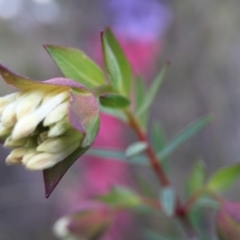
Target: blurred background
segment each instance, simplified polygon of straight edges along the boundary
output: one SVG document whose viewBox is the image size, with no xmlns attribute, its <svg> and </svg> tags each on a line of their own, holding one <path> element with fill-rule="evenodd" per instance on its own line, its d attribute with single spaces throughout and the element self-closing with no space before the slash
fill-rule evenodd
<svg viewBox="0 0 240 240">
<path fill-rule="evenodd" d="M 209 113 L 214 114 L 214 121 L 190 141 L 185 144 L 170 157 L 171 170 L 170 177 L 180 193 L 194 161 L 199 157 L 205 161 L 208 174 L 225 165 L 240 162 L 240 80 L 240 33 L 239 29 L 240 21 L 240 0 L 223 1 L 215 0 L 188 0 L 182 1 L 164 0 L 93 0 L 89 1 L 77 0 L 0 0 L 0 61 L 9 68 L 23 75 L 36 79 L 42 80 L 62 75 L 41 45 L 45 43 L 75 47 L 83 50 L 101 64 L 99 33 L 107 26 L 112 27 L 124 48 L 128 57 L 133 65 L 135 73 L 144 75 L 148 84 L 151 79 L 159 70 L 166 60 L 172 60 L 173 64 L 152 109 L 150 124 L 155 120 L 159 121 L 165 129 L 167 139 L 171 139 L 177 132 L 192 121 Z M 1 149 L 0 174 L 0 240 L 9 240 L 22 239 L 26 240 L 39 239 L 55 239 L 52 233 L 51 227 L 57 217 L 71 209 L 80 198 L 78 189 L 81 184 L 79 176 L 83 171 L 78 162 L 71 168 L 48 200 L 44 199 L 44 190 L 41 172 L 28 172 L 20 166 L 12 167 L 6 167 L 4 160 L 8 150 Z M 227 198 L 231 200 L 240 200 L 238 185 L 227 193 Z M 0 88 L 0 95 L 13 91 L 2 82 Z M 126 135 L 120 146 L 124 146 L 135 138 L 131 135 Z M 142 169 L 137 169 L 145 174 L 153 184 L 156 180 L 149 172 Z M 214 237 L 213 226 L 209 224 L 208 230 Z M 117 124 L 118 129 L 123 128 Z"/>
</svg>

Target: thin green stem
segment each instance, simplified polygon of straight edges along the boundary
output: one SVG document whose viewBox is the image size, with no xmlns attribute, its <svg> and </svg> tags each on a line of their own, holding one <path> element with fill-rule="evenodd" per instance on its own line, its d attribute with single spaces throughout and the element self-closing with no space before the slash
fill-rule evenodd
<svg viewBox="0 0 240 240">
<path fill-rule="evenodd" d="M 145 132 L 142 128 L 138 120 L 133 113 L 129 110 L 125 110 L 126 118 L 127 116 L 129 126 L 134 130 L 139 140 L 144 142 L 147 143 L 147 148 L 145 151 L 146 155 L 147 155 L 152 168 L 158 178 L 160 182 L 163 187 L 167 187 L 171 186 L 170 180 L 169 180 L 162 167 L 160 162 L 162 162 L 157 157 L 150 144 L 148 140 Z M 177 197 L 176 205 L 175 210 L 175 215 L 180 221 L 181 222 L 184 229 L 190 240 L 196 237 L 197 235 L 195 231 L 192 227 L 190 222 L 189 221 L 188 216 L 188 212 L 187 212 L 185 207 L 181 202 L 179 197 Z"/>
<path fill-rule="evenodd" d="M 159 160 L 156 156 L 151 147 L 145 133 L 142 129 L 138 121 L 135 117 L 130 111 L 126 111 L 125 113 L 126 113 L 130 127 L 136 132 L 136 136 L 137 135 L 139 140 L 147 143 L 147 148 L 145 151 L 147 156 L 149 157 L 150 163 L 160 181 L 162 185 L 162 186 L 166 187 L 170 185 L 170 183 L 167 177 L 164 172 Z"/>
</svg>

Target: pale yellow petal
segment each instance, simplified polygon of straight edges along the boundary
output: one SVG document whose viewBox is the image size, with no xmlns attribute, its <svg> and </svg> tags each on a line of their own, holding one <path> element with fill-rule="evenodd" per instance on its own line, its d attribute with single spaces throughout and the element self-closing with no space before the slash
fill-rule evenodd
<svg viewBox="0 0 240 240">
<path fill-rule="evenodd" d="M 30 148 L 27 152 L 23 157 L 21 162 L 25 165 L 28 161 L 30 159 L 36 155 L 38 154 L 38 153 L 35 148 Z"/>
<path fill-rule="evenodd" d="M 67 115 L 66 117 L 65 117 L 60 121 L 55 124 L 53 124 L 50 128 L 48 132 L 48 137 L 56 137 L 64 134 L 71 126 L 69 122 Z"/>
<path fill-rule="evenodd" d="M 14 139 L 19 139 L 27 136 L 33 132 L 36 128 L 39 123 L 45 118 L 48 113 L 52 111 L 52 110 L 66 99 L 69 97 L 68 92 L 65 91 L 58 94 L 51 98 L 40 106 L 36 111 L 32 113 L 21 118 L 16 124 L 13 130 L 12 137 Z"/>
<path fill-rule="evenodd" d="M 3 137 L 8 135 L 12 132 L 12 128 L 10 127 L 11 128 L 7 128 L 1 125 L 3 124 L 0 124 L 0 125 L 0 137 Z"/>
<path fill-rule="evenodd" d="M 35 111 L 41 102 L 43 98 L 47 93 L 46 90 L 32 90 L 34 91 L 30 91 L 23 95 L 21 98 L 18 102 L 16 111 L 17 119 L 19 119 L 24 116 Z"/>
<path fill-rule="evenodd" d="M 10 103 L 15 101 L 18 95 L 18 93 L 13 93 L 8 95 L 7 95 L 3 97 L 0 97 L 0 115 L 1 115 L 5 107 Z"/>
<path fill-rule="evenodd" d="M 26 165 L 26 168 L 30 170 L 41 170 L 49 168 L 55 165 L 59 162 L 63 160 L 72 153 L 76 150 L 79 145 L 80 144 L 76 142 L 76 143 L 69 145 L 64 151 L 57 153 L 53 154 L 47 153 L 41 153 L 35 156 L 29 160 L 28 161 Z"/>
<path fill-rule="evenodd" d="M 68 106 L 68 102 L 63 102 L 54 109 L 48 114 L 44 120 L 43 125 L 45 126 L 49 126 L 60 121 L 61 120 L 67 115 Z"/>
<path fill-rule="evenodd" d="M 74 134 L 76 135 L 68 136 L 58 137 L 52 138 L 48 138 L 37 147 L 37 151 L 41 152 L 56 153 L 60 152 L 67 148 L 70 145 L 76 142 L 78 142 L 78 145 L 80 145 L 80 141 L 81 137 L 79 134 Z"/>
<path fill-rule="evenodd" d="M 6 159 L 6 163 L 10 165 L 13 164 L 20 164 L 23 157 L 27 152 L 29 150 L 26 148 L 19 148 L 15 149 L 8 155 Z"/>
<path fill-rule="evenodd" d="M 24 145 L 25 145 L 25 144 L 27 140 L 26 138 L 21 139 L 17 140 L 13 140 L 10 135 L 5 141 L 4 143 L 4 147 L 12 148 L 16 147 L 20 147 Z"/>
<path fill-rule="evenodd" d="M 1 119 L 1 123 L 3 126 L 8 128 L 13 127 L 17 120 L 16 115 L 16 110 L 17 102 L 15 102 L 17 101 L 13 102 L 7 105 L 4 109 L 2 113 Z"/>
</svg>

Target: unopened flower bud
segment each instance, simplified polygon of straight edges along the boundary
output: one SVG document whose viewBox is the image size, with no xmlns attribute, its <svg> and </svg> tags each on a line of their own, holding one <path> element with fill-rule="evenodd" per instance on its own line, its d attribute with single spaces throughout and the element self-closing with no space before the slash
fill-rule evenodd
<svg viewBox="0 0 240 240">
<path fill-rule="evenodd" d="M 60 121 L 61 120 L 66 116 L 67 116 L 68 102 L 64 102 L 59 105 L 52 111 L 48 114 L 44 120 L 43 125 L 45 126 L 49 126 Z"/>
<path fill-rule="evenodd" d="M 113 221 L 113 214 L 110 208 L 102 204 L 95 205 L 83 208 L 71 214 L 65 216 L 59 219 L 55 224 L 53 228 L 55 234 L 59 239 L 64 240 L 76 239 L 87 240 L 97 239 L 101 237 L 106 231 Z"/>
<path fill-rule="evenodd" d="M 68 122 L 68 118 L 67 116 L 63 118 L 63 119 L 56 123 L 51 126 L 50 127 L 48 134 L 48 137 L 54 137 L 59 136 L 66 132 L 71 127 L 69 121 Z"/>
<path fill-rule="evenodd" d="M 13 127 L 17 120 L 15 113 L 16 111 L 16 102 L 12 102 L 6 106 L 5 107 L 1 115 L 1 123 L 4 127 L 9 128 L 9 127 Z"/>
<path fill-rule="evenodd" d="M 22 164 L 26 166 L 26 165 L 29 160 L 30 159 L 37 155 L 39 153 L 34 149 L 36 148 L 29 148 L 28 150 L 22 158 L 21 163 L 22 161 Z"/>
<path fill-rule="evenodd" d="M 236 240 L 240 239 L 240 203 L 227 202 L 222 204 L 222 205 L 218 211 L 216 217 L 216 228 L 218 235 L 221 240 Z"/>
<path fill-rule="evenodd" d="M 6 159 L 6 163 L 11 165 L 12 164 L 20 164 L 23 157 L 27 152 L 29 150 L 25 148 L 17 148 L 15 149 L 10 153 Z"/>
<path fill-rule="evenodd" d="M 18 147 L 25 145 L 25 144 L 27 140 L 28 139 L 23 138 L 18 140 L 14 140 L 10 137 L 9 137 L 5 140 L 4 144 L 4 148 L 5 147 L 11 148 Z"/>
<path fill-rule="evenodd" d="M 0 125 L 0 137 L 8 136 L 12 131 L 12 128 L 11 127 L 9 128 L 2 126 L 1 122 Z"/>
<path fill-rule="evenodd" d="M 83 136 L 81 135 L 83 134 L 79 134 L 75 133 L 77 134 L 71 136 L 67 135 L 66 135 L 59 137 L 54 137 L 48 138 L 39 145 L 36 150 L 40 152 L 58 153 L 62 151 L 67 147 L 70 145 L 74 144 L 75 142 L 79 143 Z"/>
<path fill-rule="evenodd" d="M 6 97 L 1 97 L 0 100 L 0 114 L 2 114 L 2 112 L 4 109 L 6 105 L 7 105 L 16 99 L 18 95 L 17 93 L 13 93 L 11 94 L 4 96 Z"/>
</svg>

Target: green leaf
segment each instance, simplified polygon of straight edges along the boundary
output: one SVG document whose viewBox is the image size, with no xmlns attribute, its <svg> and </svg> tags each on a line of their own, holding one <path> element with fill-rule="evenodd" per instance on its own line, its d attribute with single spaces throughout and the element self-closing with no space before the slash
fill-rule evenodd
<svg viewBox="0 0 240 240">
<path fill-rule="evenodd" d="M 46 45 L 44 46 L 48 52 L 62 72 L 65 77 L 72 79 L 77 81 L 85 86 L 90 89 L 101 85 L 106 84 L 103 72 L 100 67 L 89 58 L 81 51 L 77 49 L 51 45 Z"/>
<path fill-rule="evenodd" d="M 212 190 L 220 192 L 224 191 L 231 187 L 238 178 L 239 178 L 240 174 L 240 164 L 236 164 L 231 166 L 225 167 L 219 170 L 212 175 L 208 182 L 207 187 L 211 189 Z"/>
<path fill-rule="evenodd" d="M 107 158 L 107 159 L 123 161 L 127 163 L 130 163 L 144 165 L 148 165 L 148 161 L 146 157 L 142 155 L 138 155 L 138 156 L 127 159 L 125 153 L 122 151 L 117 150 L 103 149 L 92 148 L 85 154 L 92 156 L 100 157 L 101 158 Z"/>
<path fill-rule="evenodd" d="M 137 112 L 139 108 L 140 108 L 143 103 L 145 98 L 146 88 L 144 81 L 141 76 L 137 76 L 134 82 L 134 101 L 135 107 L 134 105 L 135 112 Z"/>
<path fill-rule="evenodd" d="M 127 118 L 126 116 L 121 110 L 117 109 L 110 108 L 106 107 L 100 105 L 100 111 L 111 116 L 116 118 L 123 122 L 127 122 Z"/>
<path fill-rule="evenodd" d="M 105 95 L 100 97 L 99 100 L 101 105 L 107 107 L 116 109 L 123 108 L 124 108 L 130 105 L 130 100 L 125 97 L 122 96 L 114 93 L 109 93 Z"/>
<path fill-rule="evenodd" d="M 174 211 L 175 207 L 176 197 L 174 189 L 171 187 L 166 187 L 162 189 L 160 193 L 160 197 L 159 199 L 161 203 L 164 212 L 168 217 L 173 216 Z"/>
<path fill-rule="evenodd" d="M 192 208 L 188 211 L 188 217 L 191 224 L 198 233 L 199 236 L 201 233 L 200 229 L 201 229 L 202 222 L 203 216 L 202 218 L 203 213 L 202 209 L 194 207 Z"/>
<path fill-rule="evenodd" d="M 109 93 L 112 93 L 113 91 L 112 86 L 107 84 L 108 85 L 102 85 L 95 88 L 91 89 L 91 91 L 96 98 L 101 96 L 102 95 Z"/>
<path fill-rule="evenodd" d="M 151 230 L 149 230 L 144 233 L 146 234 L 144 234 L 147 240 L 175 240 L 175 238 L 172 238 L 161 234 Z"/>
<path fill-rule="evenodd" d="M 144 206 L 144 203 L 141 203 L 143 204 L 135 207 L 134 208 L 134 214 L 137 215 L 146 215 L 144 216 L 145 218 L 147 214 L 148 217 L 151 213 L 152 214 L 156 212 L 156 209 L 155 208 L 145 204 Z"/>
<path fill-rule="evenodd" d="M 142 205 L 141 199 L 137 193 L 136 193 L 132 190 L 128 188 L 120 186 L 116 186 L 111 189 L 109 193 L 102 195 L 97 196 L 96 199 L 109 205 L 120 208 L 129 208 L 136 207 L 140 205 Z"/>
<path fill-rule="evenodd" d="M 195 203 L 193 208 L 207 208 L 216 210 L 220 207 L 220 203 L 214 200 L 208 196 L 204 196 L 202 197 Z"/>
<path fill-rule="evenodd" d="M 152 128 L 150 129 L 151 131 L 151 136 L 150 134 L 151 139 L 151 143 L 155 152 L 160 152 L 166 145 L 167 139 L 166 141 L 166 136 L 163 129 L 159 123 L 158 122 L 154 122 Z M 169 160 L 166 156 L 165 158 L 161 158 L 161 164 L 166 174 L 169 170 Z"/>
<path fill-rule="evenodd" d="M 204 184 L 206 171 L 205 173 L 205 165 L 203 161 L 201 160 L 199 160 L 194 164 L 193 169 L 191 173 L 187 182 L 187 188 L 188 196 L 190 196 L 196 191 L 202 187 Z"/>
<path fill-rule="evenodd" d="M 159 122 L 155 122 L 152 124 L 151 133 L 151 142 L 154 150 L 157 152 L 161 151 L 165 146 L 167 142 L 165 133 L 162 127 Z"/>
<path fill-rule="evenodd" d="M 146 142 L 136 142 L 132 144 L 126 149 L 126 157 L 129 158 L 135 155 L 139 155 L 137 154 L 141 153 L 146 150 L 148 146 Z"/>
<path fill-rule="evenodd" d="M 172 153 L 179 147 L 188 140 L 192 137 L 208 124 L 211 120 L 212 119 L 210 116 L 206 116 L 197 120 L 185 128 L 176 135 L 162 150 L 157 153 L 157 156 L 161 159 L 163 159 L 167 157 Z"/>
<path fill-rule="evenodd" d="M 125 96 L 129 96 L 130 95 L 132 80 L 132 73 L 130 65 L 122 49 L 117 40 L 112 32 L 108 27 L 102 35 L 102 46 L 104 58 L 105 63 L 107 71 L 110 77 L 110 79 L 115 89 Z"/>
<path fill-rule="evenodd" d="M 150 108 L 158 92 L 159 88 L 165 77 L 166 76 L 169 65 L 169 63 L 167 63 L 160 72 L 155 79 L 145 95 L 144 100 L 141 105 L 138 109 L 136 113 L 137 117 L 140 118 L 146 114 Z"/>
<path fill-rule="evenodd" d="M 141 108 L 142 105 L 145 100 L 146 96 L 145 95 L 146 91 L 146 87 L 144 83 L 144 80 L 139 76 L 137 76 L 134 82 L 134 111 L 135 113 L 138 112 L 138 109 Z M 142 127 L 146 129 L 149 115 L 147 113 L 140 118 L 139 117 L 139 121 Z"/>
</svg>

